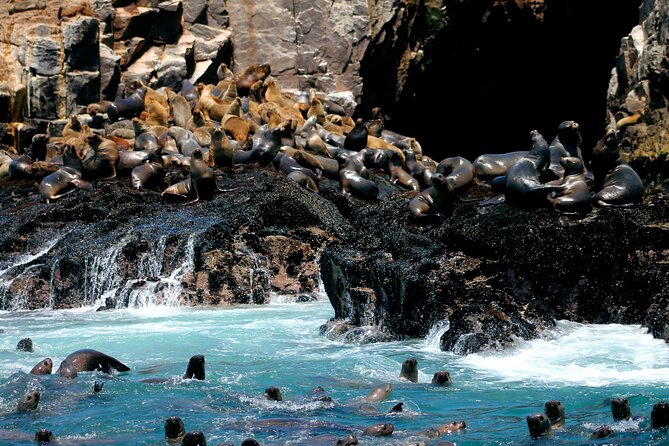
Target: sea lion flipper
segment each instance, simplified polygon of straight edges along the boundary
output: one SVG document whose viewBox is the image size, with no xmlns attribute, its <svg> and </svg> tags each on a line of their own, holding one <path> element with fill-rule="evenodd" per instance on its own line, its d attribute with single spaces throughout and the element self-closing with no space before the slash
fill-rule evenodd
<svg viewBox="0 0 669 446">
<path fill-rule="evenodd" d="M 125 372 L 130 371 L 130 368 L 118 360 L 112 357 L 108 356 L 107 357 L 107 368 L 112 368 L 120 372 Z"/>
<path fill-rule="evenodd" d="M 93 189 L 92 183 L 89 182 L 84 180 L 78 179 L 74 179 L 71 183 L 78 188 L 87 190 L 92 191 Z"/>
<path fill-rule="evenodd" d="M 506 199 L 505 195 L 501 195 L 496 197 L 495 197 L 481 201 L 478 205 L 482 207 L 487 206 L 496 205 L 504 203 Z"/>
</svg>

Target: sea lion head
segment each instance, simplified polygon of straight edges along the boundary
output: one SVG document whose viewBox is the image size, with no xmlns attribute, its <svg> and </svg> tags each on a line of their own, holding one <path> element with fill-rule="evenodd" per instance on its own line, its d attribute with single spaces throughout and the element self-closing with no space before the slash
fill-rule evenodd
<svg viewBox="0 0 669 446">
<path fill-rule="evenodd" d="M 203 433 L 199 431 L 195 432 L 190 432 L 186 434 L 183 438 L 181 445 L 184 446 L 206 446 L 206 441 L 205 437 Z"/>
<path fill-rule="evenodd" d="M 576 175 L 583 174 L 585 170 L 584 165 L 581 159 L 577 157 L 563 157 L 560 161 L 561 165 L 565 168 L 565 172 L 564 176 Z"/>
<path fill-rule="evenodd" d="M 166 419 L 164 426 L 165 436 L 166 440 L 175 442 L 177 441 L 181 441 L 186 434 L 184 424 L 181 418 L 177 416 L 173 416 Z"/>
<path fill-rule="evenodd" d="M 432 173 L 431 179 L 432 187 L 441 192 L 447 192 L 453 194 L 455 193 L 452 182 L 448 181 L 448 177 L 440 173 Z"/>
<path fill-rule="evenodd" d="M 219 128 L 212 128 L 210 131 L 211 136 L 213 140 L 219 140 L 223 139 L 224 135 L 225 135 L 223 129 Z"/>
<path fill-rule="evenodd" d="M 418 376 L 418 361 L 414 358 L 409 358 L 404 361 L 401 368 L 400 377 L 403 377 L 412 382 L 417 382 Z"/>
<path fill-rule="evenodd" d="M 43 428 L 38 431 L 37 431 L 35 435 L 34 440 L 39 443 L 48 443 L 54 440 L 54 437 L 51 431 L 47 429 Z"/>
<path fill-rule="evenodd" d="M 669 403 L 662 401 L 653 406 L 651 413 L 651 424 L 653 428 L 660 428 L 669 425 Z"/>
<path fill-rule="evenodd" d="M 564 144 L 576 145 L 580 145 L 581 142 L 580 127 L 578 123 L 574 121 L 563 121 L 558 128 L 558 137 L 560 141 Z"/>
<path fill-rule="evenodd" d="M 453 421 L 455 422 L 448 423 L 443 425 L 438 428 L 438 432 L 441 434 L 449 433 L 459 431 L 466 428 L 467 426 L 465 421 Z"/>
<path fill-rule="evenodd" d="M 335 446 L 349 446 L 356 445 L 358 444 L 358 440 L 356 436 L 355 435 L 351 435 L 347 437 L 340 439 L 336 442 Z"/>
<path fill-rule="evenodd" d="M 631 412 L 630 405 L 628 400 L 624 398 L 613 398 L 611 401 L 611 408 L 613 419 L 616 421 L 623 420 L 631 418 Z"/>
<path fill-rule="evenodd" d="M 551 431 L 551 427 L 549 419 L 543 414 L 535 414 L 527 416 L 527 422 L 530 435 L 533 438 L 538 438 L 547 434 Z"/>
<path fill-rule="evenodd" d="M 617 160 L 619 156 L 619 147 L 616 134 L 616 130 L 612 128 L 608 128 L 604 135 L 597 143 L 592 152 L 592 158 L 603 159 L 613 161 Z"/>
<path fill-rule="evenodd" d="M 24 395 L 20 400 L 18 404 L 17 411 L 22 412 L 31 411 L 37 408 L 40 399 L 41 393 L 37 390 L 31 390 Z"/>
<path fill-rule="evenodd" d="M 51 358 L 46 358 L 41 361 L 36 365 L 33 368 L 30 372 L 31 374 L 42 375 L 47 374 L 51 374 L 52 372 L 53 363 Z"/>
<path fill-rule="evenodd" d="M 450 374 L 446 371 L 439 371 L 434 374 L 434 375 L 431 382 L 436 385 L 445 386 L 449 385 L 452 381 Z"/>
<path fill-rule="evenodd" d="M 272 386 L 265 390 L 265 394 L 264 394 L 266 398 L 272 401 L 281 401 L 283 400 L 281 392 L 279 388 Z"/>
<path fill-rule="evenodd" d="M 363 432 L 363 434 L 372 436 L 377 437 L 383 437 L 388 436 L 392 434 L 394 430 L 394 425 L 390 423 L 384 423 L 382 424 L 378 424 L 367 427 Z"/>
<path fill-rule="evenodd" d="M 60 365 L 57 371 L 61 377 L 71 379 L 75 379 L 78 373 L 74 364 L 67 360 L 63 360 Z"/>
<path fill-rule="evenodd" d="M 184 374 L 184 379 L 190 379 L 205 380 L 205 357 L 202 355 L 195 355 L 190 358 L 185 375 Z M 202 154 L 200 149 L 196 149 L 193 153 L 194 158 L 197 151 L 199 158 L 196 157 L 196 159 L 202 159 Z"/>
<path fill-rule="evenodd" d="M 558 423 L 564 423 L 564 407 L 559 400 L 550 400 L 545 403 L 544 411 L 549 420 L 552 425 Z"/>
<path fill-rule="evenodd" d="M 611 435 L 613 432 L 610 427 L 611 426 L 605 425 L 604 425 L 595 429 L 593 433 L 590 438 L 591 440 L 594 439 L 598 439 L 605 438 Z"/>
</svg>

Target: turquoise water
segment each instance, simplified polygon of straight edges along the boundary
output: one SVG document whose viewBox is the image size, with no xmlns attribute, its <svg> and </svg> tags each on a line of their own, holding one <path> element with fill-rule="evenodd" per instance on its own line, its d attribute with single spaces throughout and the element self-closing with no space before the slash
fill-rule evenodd
<svg viewBox="0 0 669 446">
<path fill-rule="evenodd" d="M 611 444 L 628 445 L 669 444 L 669 432 L 649 427 L 649 415 L 653 404 L 669 396 L 669 347 L 637 326 L 585 325 L 563 322 L 541 339 L 521 343 L 510 351 L 460 357 L 437 350 L 439 326 L 429 339 L 367 345 L 351 345 L 330 341 L 319 335 L 319 325 L 334 314 L 327 300 L 301 304 L 275 302 L 269 305 L 223 309 L 201 309 L 158 307 L 97 313 L 91 309 L 0 313 L 0 419 L 0 444 L 29 445 L 37 429 L 47 426 L 62 444 L 163 445 L 163 421 L 171 415 L 181 416 L 188 431 L 202 430 L 211 446 L 228 441 L 238 445 L 246 437 L 254 437 L 262 444 L 334 444 L 337 438 L 357 433 L 361 444 L 378 445 L 449 441 L 458 445 Z M 80 348 L 98 349 L 126 363 L 132 371 L 111 376 L 83 372 L 73 381 L 52 376 L 33 376 L 26 373 L 45 356 L 53 358 L 54 370 L 66 355 Z M 530 440 L 525 420 L 528 414 L 541 412 L 547 399 L 561 399 L 567 411 L 565 428 L 544 439 Z M 375 386 L 387 382 L 394 386 L 393 393 L 372 412 L 364 411 L 355 404 Z M 421 430 L 457 420 L 466 420 L 468 429 L 432 440 L 418 436 Z M 608 398 L 627 396 L 637 420 L 613 423 Z M 206 355 L 206 381 L 181 380 L 190 355 Z M 18 399 L 32 387 L 43 392 L 38 410 L 24 414 L 14 413 Z M 401 363 L 410 356 L 419 360 L 419 384 L 398 379 Z M 359 436 L 366 426 L 382 422 L 394 423 L 394 435 L 382 439 Z M 455 383 L 449 387 L 440 388 L 429 385 L 433 372 L 448 369 Z M 608 423 L 616 433 L 607 439 L 594 441 L 587 440 L 596 426 Z M 262 397 L 264 389 L 272 385 L 281 388 L 285 402 L 269 402 Z M 321 385 L 334 400 L 333 404 L 313 401 L 309 390 Z M 23 337 L 34 339 L 34 353 L 15 352 L 16 343 Z M 404 402 L 404 412 L 390 415 L 386 412 L 398 402 Z M 95 379 L 106 383 L 102 392 L 94 395 L 92 388 Z M 168 382 L 148 384 L 140 381 L 149 378 L 167 378 Z"/>
</svg>

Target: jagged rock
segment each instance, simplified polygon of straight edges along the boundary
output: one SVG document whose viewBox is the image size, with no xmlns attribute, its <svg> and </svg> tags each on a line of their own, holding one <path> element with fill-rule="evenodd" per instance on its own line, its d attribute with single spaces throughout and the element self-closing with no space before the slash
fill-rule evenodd
<svg viewBox="0 0 669 446">
<path fill-rule="evenodd" d="M 114 21 L 114 37 L 116 41 L 120 41 L 129 39 L 133 37 L 142 37 L 147 38 L 150 36 L 153 25 L 158 19 L 158 10 L 153 8 L 139 7 L 133 5 L 125 7 L 116 8 L 116 15 Z"/>
<path fill-rule="evenodd" d="M 65 21 L 61 25 L 63 40 L 63 49 L 67 66 L 67 70 L 87 70 L 89 71 L 98 70 L 100 62 L 99 38 L 98 40 L 100 21 L 96 18 L 82 16 Z"/>
<path fill-rule="evenodd" d="M 55 120 L 51 120 L 48 125 L 47 132 L 50 138 L 58 137 L 62 137 L 62 132 L 64 128 L 67 124 L 72 121 L 69 119 L 59 119 Z"/>
<path fill-rule="evenodd" d="M 353 116 L 353 115 L 358 104 L 355 100 L 355 95 L 350 91 L 339 92 L 331 93 L 326 96 L 326 99 L 335 103 L 343 107 L 345 111 L 347 116 Z"/>
<path fill-rule="evenodd" d="M 26 58 L 26 68 L 37 75 L 46 76 L 52 76 L 60 74 L 63 61 L 63 53 L 59 42 L 49 36 L 29 36 L 28 51 Z"/>
<path fill-rule="evenodd" d="M 120 60 L 118 62 L 121 68 L 125 69 L 126 68 L 142 55 L 149 45 L 146 39 L 139 37 L 133 37 L 133 38 L 120 42 L 114 42 L 114 51 Z"/>
<path fill-rule="evenodd" d="M 111 26 L 113 24 L 116 12 L 114 8 L 113 2 L 110 0 L 92 0 L 91 5 L 96 16 L 100 21 L 105 23 Z"/>
<path fill-rule="evenodd" d="M 196 39 L 191 35 L 183 34 L 176 45 L 166 45 L 159 64 L 156 67 L 156 73 L 158 85 L 163 86 L 167 86 L 178 91 L 183 80 L 186 79 L 193 70 L 195 65 L 194 60 L 194 43 Z"/>
<path fill-rule="evenodd" d="M 153 24 L 149 38 L 155 42 L 164 43 L 171 43 L 177 41 L 182 31 L 182 26 L 183 6 L 181 1 L 174 0 L 163 1 L 158 4 L 158 13 L 157 22 Z"/>
<path fill-rule="evenodd" d="M 24 105 L 26 97 L 26 90 L 25 86 L 17 83 L 9 82 L 0 82 L 0 122 L 15 122 L 21 120 Z"/>
<path fill-rule="evenodd" d="M 28 77 L 27 89 L 30 93 L 28 100 L 27 116 L 32 118 L 53 119 L 58 119 L 61 115 L 61 108 L 64 107 L 62 95 L 60 88 L 63 83 L 63 76 L 46 76 L 36 75 Z"/>
<path fill-rule="evenodd" d="M 207 24 L 211 26 L 219 26 L 224 28 L 228 27 L 229 23 L 229 17 L 228 12 L 226 8 L 226 4 L 225 0 L 208 0 L 207 17 Z"/>
<path fill-rule="evenodd" d="M 183 14 L 185 22 L 189 24 L 198 23 L 202 23 L 206 21 L 207 5 L 207 0 L 188 0 L 184 2 L 184 9 Z"/>
<path fill-rule="evenodd" d="M 231 39 L 232 33 L 228 31 L 215 28 L 200 24 L 194 24 L 188 28 L 195 38 L 194 51 L 195 62 L 207 60 L 222 60 L 228 56 L 231 51 Z"/>
<path fill-rule="evenodd" d="M 146 84 L 149 84 L 151 79 L 156 75 L 156 68 L 159 64 L 163 54 L 163 48 L 161 47 L 155 46 L 148 49 L 143 55 L 127 68 L 127 70 L 124 74 L 124 81 L 126 85 L 130 85 L 135 81 L 140 81 Z"/>
<path fill-rule="evenodd" d="M 87 105 L 100 100 L 100 85 L 101 80 L 99 71 L 68 71 L 65 76 L 65 80 L 67 87 L 65 101 L 65 115 L 84 113 Z"/>
</svg>

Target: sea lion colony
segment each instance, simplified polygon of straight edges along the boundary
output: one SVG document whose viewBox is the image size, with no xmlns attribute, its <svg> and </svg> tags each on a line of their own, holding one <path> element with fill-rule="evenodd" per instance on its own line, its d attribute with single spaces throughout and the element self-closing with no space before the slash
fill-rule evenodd
<svg viewBox="0 0 669 446">
<path fill-rule="evenodd" d="M 322 176 L 340 182 L 343 193 L 370 200 L 379 199 L 379 189 L 374 175 L 388 175 L 392 183 L 414 193 L 409 203 L 410 218 L 417 223 L 434 223 L 448 215 L 471 184 L 491 185 L 491 190 L 503 194 L 482 204 L 508 203 L 523 208 L 551 206 L 558 212 L 586 215 L 593 206 L 624 206 L 640 201 L 643 189 L 640 178 L 624 161 L 620 154 L 615 130 L 609 130 L 593 150 L 590 162 L 583 160 L 579 125 L 572 121 L 562 122 L 551 145 L 536 131 L 531 131 L 529 151 L 483 155 L 472 162 L 462 157 L 445 158 L 438 163 L 423 154 L 420 144 L 414 139 L 385 129 L 383 115 L 377 107 L 366 122 L 346 115 L 342 107 L 326 100 L 315 89 L 292 96 L 281 91 L 268 65 L 252 65 L 235 76 L 223 63 L 218 70 L 219 81 L 216 85 L 192 84 L 185 80 L 179 92 L 136 84 L 133 94 L 113 102 L 103 101 L 88 105 L 88 115 L 72 116 L 60 136 L 35 135 L 29 148 L 21 152 L 4 149 L 0 154 L 0 176 L 38 181 L 40 195 L 49 202 L 80 189 L 92 189 L 92 182 L 129 175 L 132 188 L 160 190 L 164 200 L 194 203 L 219 193 L 215 170 L 229 170 L 251 164 L 276 169 L 301 186 L 316 193 Z M 166 184 L 166 171 L 182 172 L 184 180 Z"/>
</svg>

